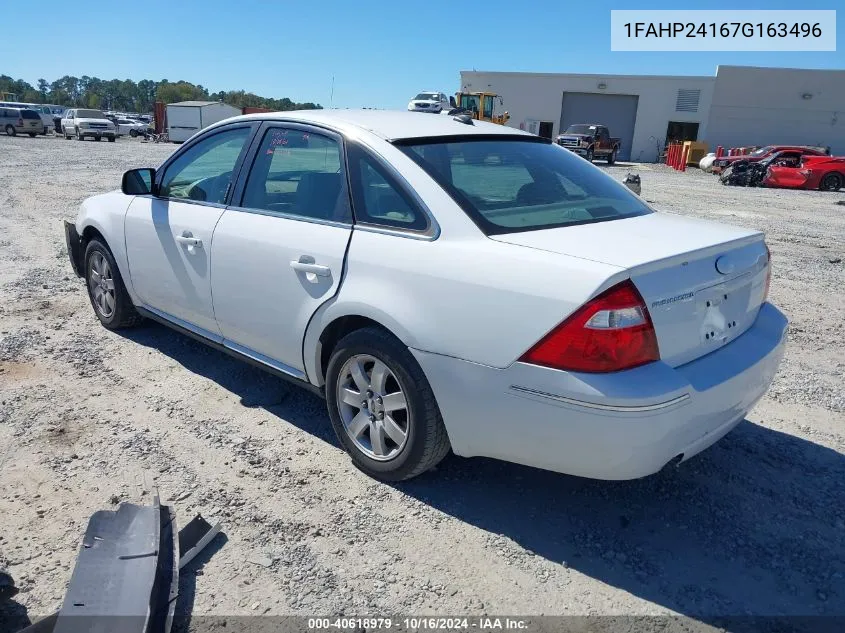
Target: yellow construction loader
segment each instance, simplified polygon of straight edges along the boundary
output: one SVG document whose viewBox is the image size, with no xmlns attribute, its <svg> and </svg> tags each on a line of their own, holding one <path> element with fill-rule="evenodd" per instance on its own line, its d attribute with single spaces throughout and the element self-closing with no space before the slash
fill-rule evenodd
<svg viewBox="0 0 845 633">
<path fill-rule="evenodd" d="M 478 92 L 457 92 L 454 99 L 453 107 L 471 115 L 473 119 L 485 121 L 503 125 L 507 123 L 510 117 L 509 113 L 506 111 L 501 112 L 503 101 L 501 96 L 492 93 Z"/>
</svg>

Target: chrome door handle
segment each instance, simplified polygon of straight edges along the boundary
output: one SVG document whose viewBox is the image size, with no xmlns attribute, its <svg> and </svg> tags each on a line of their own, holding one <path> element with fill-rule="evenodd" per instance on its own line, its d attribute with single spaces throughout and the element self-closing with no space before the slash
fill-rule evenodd
<svg viewBox="0 0 845 633">
<path fill-rule="evenodd" d="M 295 270 L 301 272 L 310 273 L 319 276 L 326 277 L 330 276 L 331 272 L 330 268 L 326 266 L 300 261 L 291 261 L 290 266 Z"/>
<path fill-rule="evenodd" d="M 202 240 L 194 237 L 189 234 L 185 234 L 175 237 L 176 241 L 189 247 L 193 247 L 202 248 Z"/>
</svg>

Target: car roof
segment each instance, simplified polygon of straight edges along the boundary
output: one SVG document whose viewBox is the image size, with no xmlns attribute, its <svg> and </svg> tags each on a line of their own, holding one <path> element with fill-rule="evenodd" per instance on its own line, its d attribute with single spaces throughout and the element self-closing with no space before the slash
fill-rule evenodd
<svg viewBox="0 0 845 633">
<path fill-rule="evenodd" d="M 497 124 L 474 120 L 471 125 L 460 121 L 450 115 L 421 113 L 401 111 L 363 110 L 303 110 L 284 112 L 251 114 L 226 120 L 228 122 L 238 119 L 250 120 L 255 119 L 289 121 L 314 124 L 331 128 L 344 133 L 354 133 L 362 130 L 389 141 L 446 136 L 500 135 L 505 136 L 535 136 L 527 132 Z"/>
</svg>

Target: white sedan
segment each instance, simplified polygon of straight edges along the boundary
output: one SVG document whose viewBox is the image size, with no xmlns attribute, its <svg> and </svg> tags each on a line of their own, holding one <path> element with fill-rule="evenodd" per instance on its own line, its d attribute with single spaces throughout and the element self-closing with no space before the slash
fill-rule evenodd
<svg viewBox="0 0 845 633">
<path fill-rule="evenodd" d="M 356 466 L 378 479 L 400 480 L 424 473 L 451 451 L 462 456 L 487 456 L 592 478 L 627 479 L 648 475 L 697 454 L 730 431 L 766 392 L 782 358 L 787 328 L 786 317 L 767 300 L 771 268 L 768 249 L 760 232 L 657 212 L 601 170 L 544 138 L 463 117 L 425 117 L 405 112 L 309 111 L 255 114 L 226 120 L 197 133 L 157 169 L 136 169 L 123 175 L 122 190 L 88 198 L 66 230 L 71 265 L 85 280 L 95 315 L 109 330 L 131 326 L 149 317 L 324 395 L 332 425 Z"/>
<path fill-rule="evenodd" d="M 119 136 L 128 135 L 134 138 L 145 133 L 148 129 L 148 125 L 140 121 L 126 118 L 118 118 L 116 122 L 118 134 Z"/>
</svg>

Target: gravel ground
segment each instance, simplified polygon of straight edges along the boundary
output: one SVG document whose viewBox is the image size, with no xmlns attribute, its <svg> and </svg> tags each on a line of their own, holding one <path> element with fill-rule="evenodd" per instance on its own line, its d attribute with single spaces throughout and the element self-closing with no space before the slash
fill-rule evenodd
<svg viewBox="0 0 845 633">
<path fill-rule="evenodd" d="M 483 459 L 448 458 L 435 471 L 401 485 L 379 484 L 356 471 L 334 440 L 322 400 L 153 323 L 118 335 L 100 327 L 67 260 L 61 220 L 73 218 L 84 197 L 117 187 L 124 169 L 158 165 L 176 146 L 120 139 L 116 144 L 2 136 L 0 140 L 0 418 L 0 563 L 22 589 L 4 615 L 7 630 L 59 608 L 89 515 L 123 501 L 148 502 L 156 485 L 184 523 L 197 511 L 223 517 L 224 532 L 182 578 L 179 611 L 197 614 L 470 614 L 687 615 L 696 627 L 725 615 L 845 615 L 845 359 L 843 355 L 845 262 L 845 194 L 728 188 L 695 169 L 682 174 L 654 165 L 622 165 L 609 169 L 620 180 L 630 169 L 642 175 L 643 196 L 658 208 L 765 230 L 774 257 L 773 299 L 793 321 L 787 356 L 769 394 L 727 438 L 676 470 L 634 482 L 595 482 Z"/>
</svg>

